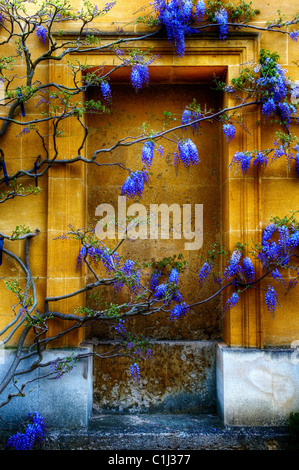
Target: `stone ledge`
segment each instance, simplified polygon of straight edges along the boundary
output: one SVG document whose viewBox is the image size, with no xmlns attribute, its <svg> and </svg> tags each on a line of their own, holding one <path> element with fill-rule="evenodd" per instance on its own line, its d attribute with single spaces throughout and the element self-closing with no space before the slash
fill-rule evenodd
<svg viewBox="0 0 299 470">
<path fill-rule="evenodd" d="M 288 435 L 285 428 L 262 428 L 230 427 L 224 426 L 216 416 L 212 415 L 130 415 L 126 414 L 108 415 L 95 414 L 91 419 L 87 430 L 72 431 L 65 429 L 57 430 L 53 429 L 48 431 L 42 450 L 103 450 L 111 452 L 125 450 L 157 451 L 202 450 L 284 450 L 288 448 Z M 0 442 L 4 445 L 4 434 Z"/>
</svg>

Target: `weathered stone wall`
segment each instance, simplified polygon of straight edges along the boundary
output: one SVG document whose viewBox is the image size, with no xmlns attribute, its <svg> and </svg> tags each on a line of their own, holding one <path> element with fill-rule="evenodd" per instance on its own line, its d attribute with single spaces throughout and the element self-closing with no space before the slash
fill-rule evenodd
<svg viewBox="0 0 299 470">
<path fill-rule="evenodd" d="M 261 117 L 256 109 L 248 109 L 241 114 L 251 134 L 239 132 L 229 148 L 219 136 L 219 130 L 213 132 L 206 125 L 198 135 L 200 162 L 198 173 L 181 168 L 177 174 L 167 158 L 162 164 L 156 159 L 150 187 L 154 201 L 172 202 L 184 196 L 188 202 L 204 203 L 204 215 L 209 214 L 212 218 L 205 219 L 204 242 L 222 238 L 227 248 L 232 248 L 236 242 L 260 241 L 261 229 L 268 224 L 271 215 L 282 217 L 298 208 L 298 181 L 293 161 L 289 169 L 284 161 L 277 161 L 261 174 L 248 173 L 247 177 L 229 172 L 228 166 L 235 151 L 261 149 L 273 146 L 276 128 L 265 126 L 258 128 L 254 125 Z M 105 140 L 115 136 L 106 132 L 108 124 L 116 131 L 139 130 L 141 115 L 144 121 L 155 122 L 160 111 L 161 93 L 167 107 L 175 106 L 180 117 L 185 100 L 198 93 L 202 103 L 208 97 L 209 105 L 220 106 L 219 97 L 213 92 L 207 93 L 198 80 L 198 74 L 224 71 L 228 81 L 239 74 L 243 66 L 258 59 L 260 48 L 279 52 L 281 65 L 287 68 L 291 79 L 298 79 L 298 44 L 282 34 L 252 31 L 235 32 L 225 41 L 220 41 L 215 33 L 186 40 L 186 55 L 182 60 L 173 56 L 172 49 L 165 38 L 148 40 L 144 45 L 136 43 L 136 47 L 145 47 L 161 53 L 150 69 L 150 77 L 156 85 L 142 95 L 124 94 L 115 83 L 115 107 L 105 124 L 92 117 L 91 126 L 93 132 L 85 149 L 86 155 L 98 145 L 105 145 Z M 65 232 L 69 223 L 79 226 L 85 225 L 94 214 L 95 206 L 102 202 L 114 202 L 125 176 L 119 172 L 88 170 L 82 164 L 52 169 L 39 183 L 43 191 L 36 197 L 16 199 L 0 206 L 1 231 L 9 234 L 18 225 L 22 224 L 40 229 L 40 234 L 32 241 L 31 268 L 36 280 L 39 300 L 42 304 L 44 296 L 64 294 L 83 286 L 86 274 L 75 269 L 79 247 L 77 243 L 65 243 L 53 239 Z M 228 345 L 249 347 L 288 346 L 299 336 L 298 301 L 299 292 L 295 290 L 285 297 L 277 288 L 282 303 L 273 319 L 266 308 L 263 289 L 245 296 L 237 307 L 225 316 L 222 329 L 219 323 L 220 308 L 218 300 L 175 325 L 170 325 L 167 319 L 154 319 L 147 331 L 155 339 L 194 340 L 217 339 L 221 334 Z M 4 148 L 8 173 L 14 172 L 20 167 L 32 166 L 37 156 L 44 151 L 33 132 L 17 136 L 18 131 L 12 125 L 0 144 Z M 123 28 L 123 33 L 135 33 L 147 30 L 144 25 L 134 26 L 131 22 L 131 14 L 137 11 L 145 2 L 123 0 L 97 24 L 106 35 L 104 41 L 119 34 L 118 28 Z M 290 0 L 281 7 L 280 3 L 253 0 L 253 6 L 262 10 L 253 25 L 265 26 L 265 22 L 275 18 L 278 8 L 289 17 L 297 12 L 297 1 Z M 65 125 L 63 137 L 58 141 L 64 157 L 75 156 L 82 130 L 73 121 Z M 65 60 L 60 63 L 52 62 L 39 68 L 37 80 L 70 81 Z M 199 300 L 200 293 L 191 279 L 199 267 L 198 253 L 189 253 L 187 257 L 190 264 L 183 290 L 189 302 Z M 130 246 L 127 253 L 137 255 L 141 252 L 151 259 L 170 254 L 170 247 L 158 242 L 153 244 L 137 242 L 138 250 Z M 11 305 L 16 299 L 2 284 L 0 328 L 12 318 Z M 22 274 L 17 264 L 4 255 L 0 275 L 11 279 L 22 278 Z M 104 62 L 111 67 L 113 63 L 113 54 L 79 56 L 94 68 Z M 84 296 L 75 300 L 71 299 L 58 303 L 60 311 L 69 312 L 76 306 L 85 302 Z M 33 100 L 26 106 L 26 117 L 34 119 L 42 116 L 43 107 L 37 107 Z M 135 165 L 136 151 L 133 147 L 126 153 L 115 153 L 110 156 Z M 57 345 L 79 345 L 84 336 L 73 334 Z M 178 77 L 183 68 L 183 78 L 171 84 L 161 78 L 165 70 Z M 5 241 L 5 246 L 23 255 L 23 243 Z M 110 333 L 93 330 L 87 333 L 87 338 L 111 338 Z M 39 128 L 46 137 L 52 129 L 44 122 Z M 65 31 L 74 35 L 75 24 L 65 24 Z M 34 49 L 36 55 L 42 46 L 36 38 Z M 57 333 L 60 325 L 56 322 L 49 334 Z M 144 318 L 137 327 L 144 333 L 145 325 Z M 24 63 L 18 66 L 19 76 L 24 72 Z M 72 6 L 81 8 L 81 1 L 74 1 Z M 288 281 L 293 275 L 288 271 L 284 275 Z M 117 114 L 117 128 L 112 119 Z M 223 104 L 232 105 L 233 101 L 229 99 Z M 180 247 L 173 243 L 174 252 Z M 175 91 L 181 84 L 179 95 Z"/>
</svg>

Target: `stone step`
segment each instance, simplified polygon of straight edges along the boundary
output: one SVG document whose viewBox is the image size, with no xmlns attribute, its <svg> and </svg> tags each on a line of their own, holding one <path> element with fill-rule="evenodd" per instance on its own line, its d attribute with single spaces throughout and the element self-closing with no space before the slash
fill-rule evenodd
<svg viewBox="0 0 299 470">
<path fill-rule="evenodd" d="M 288 447 L 288 435 L 286 429 L 282 427 L 225 427 L 216 415 L 208 414 L 197 415 L 173 414 L 106 414 L 94 413 L 91 418 L 88 429 L 74 431 L 68 430 L 49 430 L 43 449 L 48 450 L 102 450 L 109 451 L 102 456 L 113 456 L 116 451 L 172 451 L 178 453 L 182 450 L 282 450 Z"/>
</svg>

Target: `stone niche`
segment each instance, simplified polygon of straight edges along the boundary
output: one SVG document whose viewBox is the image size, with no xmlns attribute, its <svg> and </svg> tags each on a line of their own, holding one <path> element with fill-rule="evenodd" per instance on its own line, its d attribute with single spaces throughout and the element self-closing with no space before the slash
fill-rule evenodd
<svg viewBox="0 0 299 470">
<path fill-rule="evenodd" d="M 188 316 L 174 322 L 169 321 L 169 316 L 165 313 L 130 319 L 128 330 L 147 336 L 154 342 L 153 351 L 154 360 L 141 365 L 143 380 L 137 387 L 130 379 L 129 362 L 125 359 L 94 359 L 94 406 L 102 410 L 131 410 L 177 412 L 215 411 L 215 343 L 221 336 L 221 297 L 203 305 L 193 308 Z M 204 122 L 195 130 L 180 130 L 168 134 L 156 146 L 164 146 L 164 156 L 160 156 L 155 152 L 153 163 L 150 169 L 151 178 L 140 200 L 126 200 L 126 207 L 138 202 L 149 209 L 151 204 L 178 204 L 182 209 L 184 204 L 190 204 L 194 220 L 195 204 L 203 204 L 203 246 L 199 249 L 186 251 L 186 240 L 182 231 L 181 239 L 173 239 L 172 232 L 174 221 L 170 219 L 170 239 L 140 239 L 125 242 L 119 250 L 119 254 L 134 260 L 151 262 L 182 254 L 189 266 L 180 276 L 181 293 L 189 304 L 195 303 L 215 290 L 215 286 L 207 285 L 199 292 L 197 274 L 202 263 L 200 257 L 205 255 L 211 243 L 221 242 L 221 185 L 220 176 L 221 154 L 221 129 L 218 122 Z M 165 111 L 170 111 L 172 120 L 168 126 L 180 124 L 182 112 L 194 99 L 204 108 L 218 110 L 221 104 L 221 94 L 212 89 L 212 75 L 206 83 L 166 83 L 154 84 L 137 94 L 129 83 L 122 84 L 112 83 L 113 106 L 109 115 L 88 115 L 87 120 L 89 131 L 87 150 L 90 155 L 99 148 L 108 148 L 125 136 L 140 136 L 148 124 L 150 130 L 156 131 L 162 127 Z M 113 206 L 117 217 L 120 192 L 128 173 L 118 167 L 87 168 L 87 211 L 89 221 L 94 220 L 97 206 L 106 202 Z M 99 162 L 104 163 L 118 162 L 134 171 L 142 169 L 141 155 L 143 142 L 128 147 L 120 146 L 110 153 L 100 155 Z M 176 168 L 174 164 L 174 154 L 176 148 L 173 138 L 191 138 L 198 147 L 200 161 L 199 165 L 186 168 L 181 164 Z M 107 327 L 92 325 L 86 333 L 85 341 L 92 341 L 97 352 L 102 353 L 115 338 L 114 326 Z M 105 302 L 116 302 L 116 298 L 125 300 L 125 296 L 110 289 L 99 290 L 99 294 Z M 99 99 L 99 92 L 95 87 L 86 99 Z M 111 247 L 116 245 L 118 240 L 106 240 Z M 87 299 L 88 304 L 94 306 L 93 300 Z"/>
</svg>

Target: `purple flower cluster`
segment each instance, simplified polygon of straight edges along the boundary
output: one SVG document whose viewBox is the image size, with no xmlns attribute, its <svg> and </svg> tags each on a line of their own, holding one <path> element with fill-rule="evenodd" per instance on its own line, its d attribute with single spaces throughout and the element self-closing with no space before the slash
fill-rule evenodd
<svg viewBox="0 0 299 470">
<path fill-rule="evenodd" d="M 233 124 L 224 124 L 223 127 L 223 131 L 226 136 L 227 142 L 229 142 L 234 138 L 236 131 L 236 130 Z"/>
<path fill-rule="evenodd" d="M 297 41 L 299 34 L 299 30 L 295 30 L 297 31 L 290 32 L 290 38 L 295 41 Z"/>
<path fill-rule="evenodd" d="M 267 117 L 273 116 L 276 112 L 276 105 L 272 97 L 262 104 L 262 113 Z"/>
<path fill-rule="evenodd" d="M 147 166 L 148 170 L 150 168 L 153 160 L 154 153 L 155 143 L 151 141 L 149 141 L 145 143 L 142 150 L 142 156 L 141 158 L 144 165 Z"/>
<path fill-rule="evenodd" d="M 275 58 L 268 56 L 262 62 L 258 70 L 260 77 L 256 81 L 256 85 L 261 94 L 262 100 L 267 101 L 273 97 L 274 102 L 280 102 L 286 98 L 288 93 L 289 81 L 285 76 L 286 72 L 281 66 L 281 65 L 277 63 Z M 271 73 L 268 72 L 271 70 Z"/>
<path fill-rule="evenodd" d="M 211 263 L 207 262 L 205 262 L 200 271 L 198 276 L 199 284 L 203 284 L 206 280 L 211 271 L 213 266 Z"/>
<path fill-rule="evenodd" d="M 137 172 L 132 172 L 127 178 L 121 190 L 121 194 L 133 199 L 137 196 L 141 196 L 143 192 L 144 188 L 144 184 L 148 182 L 149 178 L 147 172 L 143 171 L 135 171 Z"/>
<path fill-rule="evenodd" d="M 240 151 L 236 152 L 231 161 L 230 166 L 234 164 L 236 164 L 238 168 L 240 168 L 242 172 L 244 175 L 248 172 L 250 165 L 252 157 L 252 154 L 249 152 L 238 152 Z"/>
<path fill-rule="evenodd" d="M 228 15 L 227 11 L 223 8 L 220 9 L 220 10 L 215 13 L 215 20 L 219 26 L 220 39 L 224 40 L 227 36 L 228 32 Z"/>
<path fill-rule="evenodd" d="M 88 250 L 84 244 L 81 249 L 77 258 L 77 264 L 76 266 L 78 270 L 81 267 L 86 256 L 88 256 L 91 262 L 97 263 L 100 259 L 108 272 L 112 272 L 115 267 L 119 266 L 120 261 L 117 253 L 115 252 L 111 255 L 106 247 L 89 247 Z"/>
<path fill-rule="evenodd" d="M 154 294 L 154 298 L 158 300 L 164 300 L 162 299 L 166 298 L 167 292 L 167 284 L 161 284 L 157 286 Z"/>
<path fill-rule="evenodd" d="M 47 28 L 45 26 L 41 26 L 41 25 L 36 27 L 36 34 L 38 38 L 39 42 L 46 44 L 47 38 Z"/>
<path fill-rule="evenodd" d="M 172 286 L 172 285 L 171 281 L 170 283 L 162 284 L 158 285 L 154 294 L 154 299 L 158 300 L 162 300 L 165 304 L 169 305 L 172 301 L 173 302 L 179 303 L 183 301 L 182 296 L 177 288 Z"/>
<path fill-rule="evenodd" d="M 255 276 L 255 272 L 253 264 L 250 258 L 249 257 L 245 257 L 243 260 L 243 262 L 244 272 L 247 280 L 251 282 L 254 280 Z"/>
<path fill-rule="evenodd" d="M 179 271 L 178 273 L 177 269 L 173 268 L 171 271 L 171 272 L 169 276 L 169 280 L 170 284 L 172 281 L 174 284 L 178 284 L 179 278 Z"/>
<path fill-rule="evenodd" d="M 164 149 L 162 145 L 158 145 L 160 146 L 156 149 L 157 154 L 161 157 L 164 155 Z"/>
<path fill-rule="evenodd" d="M 178 164 L 181 160 L 185 167 L 190 167 L 190 165 L 196 165 L 198 164 L 200 160 L 199 161 L 198 151 L 196 146 L 191 139 L 186 139 L 188 140 L 183 140 L 179 141 L 178 146 L 178 153 L 175 153 L 175 164 Z"/>
<path fill-rule="evenodd" d="M 175 47 L 178 57 L 183 57 L 185 52 L 185 34 L 192 33 L 192 29 L 188 26 L 194 17 L 192 12 L 193 6 L 192 0 L 171 0 L 168 2 L 165 0 L 155 0 L 154 5 L 155 10 L 159 13 L 159 20 L 161 24 L 164 24 L 167 33 L 168 39 Z"/>
<path fill-rule="evenodd" d="M 236 250 L 232 253 L 229 264 L 225 270 L 224 273 L 224 278 L 228 279 L 226 278 L 232 277 L 236 275 L 239 269 L 239 264 L 241 257 L 242 253 L 238 250 Z"/>
<path fill-rule="evenodd" d="M 125 326 L 125 320 L 121 319 L 120 319 L 115 327 L 115 331 L 122 335 L 121 336 L 125 337 L 129 334 L 128 333 Z"/>
<path fill-rule="evenodd" d="M 293 253 L 295 248 L 299 246 L 299 231 L 294 228 L 290 228 L 285 226 L 277 226 L 274 224 L 270 224 L 264 230 L 262 238 L 262 246 L 260 251 L 257 255 L 264 268 L 268 268 L 274 266 L 286 267 L 288 265 L 290 257 Z M 279 235 L 277 241 L 272 240 L 272 237 L 275 233 Z"/>
<path fill-rule="evenodd" d="M 276 268 L 272 271 L 272 275 L 273 279 L 277 281 L 283 285 L 285 284 L 282 276 L 278 269 L 279 268 Z"/>
<path fill-rule="evenodd" d="M 260 66 L 255 68 L 254 70 L 261 75 L 256 80 L 256 86 L 262 102 L 262 113 L 267 119 L 275 115 L 279 116 L 282 124 L 288 127 L 291 121 L 291 117 L 296 114 L 296 108 L 286 100 L 290 91 L 290 87 L 291 83 L 286 76 L 286 71 L 276 62 L 276 58 L 269 56 L 262 59 Z"/>
<path fill-rule="evenodd" d="M 257 152 L 257 153 L 254 157 L 253 167 L 254 166 L 255 166 L 259 168 L 266 168 L 266 167 L 268 163 L 268 154 L 264 154 L 264 153 L 260 151 L 261 152 Z"/>
<path fill-rule="evenodd" d="M 111 104 L 112 100 L 111 88 L 110 87 L 109 83 L 106 81 L 102 81 L 101 84 L 101 91 L 104 98 L 108 104 Z"/>
<path fill-rule="evenodd" d="M 189 309 L 189 306 L 184 302 L 180 303 L 182 304 L 175 305 L 171 311 L 169 319 L 172 321 L 174 321 L 183 316 L 185 316 Z"/>
<path fill-rule="evenodd" d="M 291 121 L 291 117 L 295 115 L 296 113 L 297 112 L 295 107 L 291 104 L 285 101 L 283 102 L 278 103 L 278 112 L 280 116 L 281 122 L 287 126 L 288 127 Z"/>
<path fill-rule="evenodd" d="M 181 120 L 182 126 L 187 126 L 185 125 L 190 124 L 191 120 L 191 115 L 192 117 L 191 111 L 189 109 L 185 109 L 182 114 L 182 116 Z M 185 129 L 187 128 L 185 127 L 184 127 Z"/>
<path fill-rule="evenodd" d="M 151 278 L 150 285 L 150 289 L 155 291 L 159 283 L 160 278 L 162 274 L 160 271 L 155 270 L 152 275 Z"/>
<path fill-rule="evenodd" d="M 69 373 L 71 372 L 76 365 L 78 360 L 72 356 L 68 356 L 70 357 L 67 357 L 63 360 L 56 360 L 51 362 L 50 367 L 52 372 L 55 373 L 55 377 L 56 379 L 60 379 L 64 374 Z"/>
<path fill-rule="evenodd" d="M 201 113 L 197 111 L 192 111 L 192 121 L 195 121 L 201 119 Z M 199 122 L 192 122 L 191 127 L 193 129 L 197 129 L 199 125 Z"/>
<path fill-rule="evenodd" d="M 145 63 L 135 63 L 132 68 L 131 75 L 131 82 L 133 87 L 136 92 L 140 91 L 142 88 L 149 85 L 149 72 L 148 65 Z"/>
<path fill-rule="evenodd" d="M 140 370 L 139 366 L 136 362 L 130 365 L 130 371 L 134 380 L 137 380 L 139 383 L 141 378 L 140 374 Z"/>
<path fill-rule="evenodd" d="M 38 441 L 42 442 L 44 440 L 45 432 L 45 427 L 43 418 L 36 412 L 32 412 L 29 414 L 29 418 L 23 433 L 19 432 L 10 437 L 7 442 L 7 447 L 11 447 L 17 450 L 32 450 L 34 446 Z"/>
<path fill-rule="evenodd" d="M 237 292 L 234 292 L 231 296 L 227 301 L 224 308 L 225 311 L 234 307 L 237 303 L 239 299 L 239 294 L 238 296 Z"/>
<path fill-rule="evenodd" d="M 196 19 L 199 21 L 201 21 L 203 18 L 205 14 L 205 4 L 204 0 L 199 0 L 196 6 Z"/>
<path fill-rule="evenodd" d="M 120 269 L 119 273 L 116 273 L 117 280 L 115 282 L 114 286 L 117 291 L 120 291 L 123 287 L 126 283 L 132 290 L 135 294 L 139 291 L 140 285 L 140 273 L 134 261 L 128 259 Z"/>
<path fill-rule="evenodd" d="M 182 114 L 181 122 L 184 130 L 185 129 L 187 128 L 186 126 L 191 123 L 191 128 L 195 129 L 198 127 L 199 123 L 192 123 L 193 120 L 194 121 L 195 121 L 201 118 L 201 116 L 200 112 L 192 111 L 188 109 L 185 109 Z"/>
<path fill-rule="evenodd" d="M 114 2 L 107 2 L 103 8 L 102 10 L 103 12 L 107 12 L 111 10 L 112 8 L 116 3 L 116 1 L 112 1 Z"/>
<path fill-rule="evenodd" d="M 130 338 L 129 342 L 127 344 L 127 348 L 130 354 L 130 355 L 139 357 L 140 358 L 145 359 L 151 357 L 152 357 L 152 351 L 144 341 L 144 339 L 141 340 L 141 342 L 140 342 L 140 338 L 137 337 L 137 341 L 135 341 L 135 339 Z M 147 338 L 146 341 L 147 343 Z"/>
<path fill-rule="evenodd" d="M 265 296 L 265 299 L 268 310 L 272 313 L 272 316 L 275 313 L 276 303 L 278 303 L 278 296 L 273 286 L 269 285 Z"/>
</svg>

